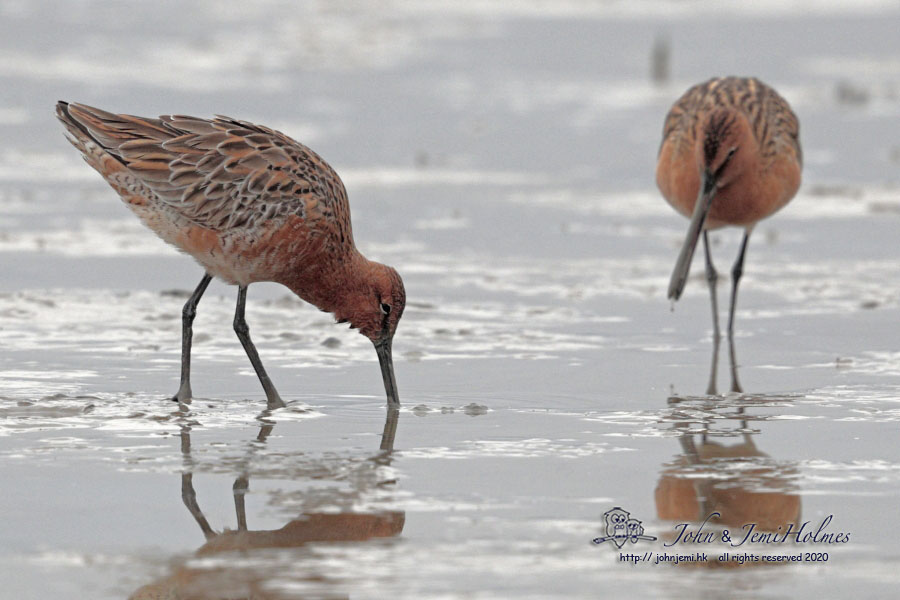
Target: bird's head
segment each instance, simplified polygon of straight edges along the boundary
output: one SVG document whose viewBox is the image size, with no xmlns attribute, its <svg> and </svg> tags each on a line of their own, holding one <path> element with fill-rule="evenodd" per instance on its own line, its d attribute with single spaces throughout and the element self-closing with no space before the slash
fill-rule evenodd
<svg viewBox="0 0 900 600">
<path fill-rule="evenodd" d="M 399 400 L 392 362 L 392 340 L 405 307 L 406 296 L 402 279 L 394 268 L 375 262 L 366 261 L 358 285 L 351 290 L 347 290 L 340 308 L 334 312 L 338 322 L 346 322 L 372 341 L 378 355 L 389 403 L 398 404 Z"/>
<path fill-rule="evenodd" d="M 754 142 L 749 122 L 743 113 L 730 109 L 723 108 L 712 111 L 705 120 L 702 127 L 702 134 L 699 138 L 703 145 L 698 148 L 701 154 L 701 178 L 707 189 L 722 188 L 738 177 L 743 168 L 743 158 Z"/>
<path fill-rule="evenodd" d="M 700 184 L 687 234 L 671 277 L 668 292 L 668 299 L 678 300 L 684 289 L 694 251 L 705 224 L 711 205 L 717 193 L 738 180 L 743 174 L 751 171 L 755 154 L 758 149 L 747 117 L 741 112 L 731 108 L 717 108 L 709 113 L 702 122 L 696 150 L 700 176 Z"/>
<path fill-rule="evenodd" d="M 363 293 L 357 304 L 357 309 L 349 318 L 352 327 L 357 329 L 376 345 L 392 339 L 405 307 L 406 296 L 403 281 L 395 269 L 379 263 L 371 262 Z"/>
</svg>

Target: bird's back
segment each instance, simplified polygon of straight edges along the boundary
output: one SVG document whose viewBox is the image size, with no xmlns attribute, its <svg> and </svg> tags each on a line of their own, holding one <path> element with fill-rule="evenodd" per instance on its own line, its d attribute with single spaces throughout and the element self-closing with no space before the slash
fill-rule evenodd
<svg viewBox="0 0 900 600">
<path fill-rule="evenodd" d="M 115 114 L 84 105 L 59 102 L 56 114 L 66 127 L 71 141 L 89 164 L 105 178 L 149 227 L 170 243 L 195 256 L 205 267 L 227 280 L 266 279 L 272 273 L 237 272 L 255 268 L 252 264 L 237 265 L 236 270 L 223 263 L 269 252 L 273 249 L 255 246 L 276 242 L 300 259 L 314 251 L 336 254 L 354 248 L 346 190 L 336 172 L 312 150 L 279 132 L 259 125 L 219 116 L 211 120 L 185 116 L 163 116 L 157 119 Z M 215 262 L 207 259 L 218 252 Z"/>
<path fill-rule="evenodd" d="M 802 164 L 802 152 L 799 141 L 799 121 L 789 105 L 774 89 L 755 78 L 723 77 L 709 80 L 691 87 L 673 105 L 666 117 L 660 151 L 668 144 L 693 146 L 698 140 L 705 117 L 720 109 L 730 109 L 741 112 L 748 119 L 753 134 L 765 163 L 770 162 L 781 152 L 788 148 L 795 156 L 798 163 Z"/>
</svg>

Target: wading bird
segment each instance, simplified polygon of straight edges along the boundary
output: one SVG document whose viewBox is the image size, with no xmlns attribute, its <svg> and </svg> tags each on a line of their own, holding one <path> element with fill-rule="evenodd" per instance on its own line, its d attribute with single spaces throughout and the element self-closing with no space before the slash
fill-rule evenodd
<svg viewBox="0 0 900 600">
<path fill-rule="evenodd" d="M 392 340 L 405 306 L 405 290 L 399 274 L 392 268 L 366 259 L 354 246 L 347 193 L 337 173 L 313 151 L 281 133 L 259 125 L 219 116 L 211 120 L 184 116 L 162 116 L 158 119 L 115 114 L 84 105 L 58 102 L 56 114 L 67 130 L 69 140 L 120 195 L 128 207 L 159 237 L 195 258 L 206 272 L 183 308 L 181 385 L 173 400 L 186 403 L 191 400 L 190 367 L 192 324 L 198 303 L 213 276 L 239 287 L 233 326 L 262 384 L 270 407 L 283 406 L 283 402 L 263 367 L 244 318 L 247 287 L 253 282 L 272 281 L 285 285 L 305 301 L 334 314 L 338 322 L 347 322 L 373 342 L 379 359 L 389 405 L 397 405 L 399 400 L 392 361 Z"/>
<path fill-rule="evenodd" d="M 668 299 L 679 300 L 685 286 L 695 248 L 702 233 L 706 262 L 706 275 L 711 296 L 716 354 L 720 337 L 716 293 L 717 274 L 712 262 L 707 231 L 728 225 L 744 227 L 744 235 L 732 273 L 732 288 L 728 324 L 732 369 L 732 391 L 741 391 L 736 372 L 733 344 L 734 310 L 749 236 L 757 222 L 779 210 L 793 198 L 800 184 L 802 165 L 798 120 L 788 104 L 775 90 L 755 78 L 726 77 L 713 79 L 691 87 L 673 106 L 666 117 L 656 172 L 657 184 L 665 199 L 680 213 L 691 218 L 688 231 L 670 280 Z M 714 373 L 709 388 L 714 393 Z"/>
</svg>

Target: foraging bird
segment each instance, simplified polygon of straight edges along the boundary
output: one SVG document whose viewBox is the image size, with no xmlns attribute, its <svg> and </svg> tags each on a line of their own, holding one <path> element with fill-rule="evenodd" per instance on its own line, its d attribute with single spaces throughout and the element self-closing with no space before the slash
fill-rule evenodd
<svg viewBox="0 0 900 600">
<path fill-rule="evenodd" d="M 732 270 L 732 289 L 727 334 L 732 341 L 736 298 L 749 236 L 757 222 L 779 210 L 793 198 L 800 186 L 802 162 L 798 120 L 788 104 L 775 90 L 755 78 L 726 77 L 713 79 L 692 87 L 673 105 L 666 117 L 656 171 L 657 184 L 665 199 L 680 213 L 691 218 L 687 235 L 678 257 L 668 288 L 668 299 L 678 300 L 685 286 L 695 248 L 702 233 L 706 262 L 706 274 L 710 290 L 716 343 L 720 337 L 715 283 L 718 277 L 711 259 L 707 230 L 730 225 L 745 228 L 742 243 Z M 732 389 L 741 391 L 735 376 Z M 735 373 L 732 344 L 732 373 Z"/>
<path fill-rule="evenodd" d="M 190 367 L 192 324 L 198 303 L 213 276 L 239 287 L 234 328 L 262 384 L 270 407 L 283 406 L 283 402 L 265 371 L 250 336 L 244 316 L 247 288 L 253 282 L 272 281 L 285 285 L 305 301 L 334 314 L 338 322 L 348 322 L 373 342 L 379 359 L 389 405 L 397 405 L 399 401 L 392 361 L 392 340 L 405 306 L 405 290 L 399 274 L 392 268 L 366 259 L 354 246 L 347 195 L 339 175 L 312 150 L 279 132 L 259 125 L 220 116 L 210 120 L 185 116 L 162 116 L 158 119 L 115 114 L 84 105 L 58 102 L 57 115 L 68 131 L 69 140 L 120 195 L 128 207 L 162 239 L 192 256 L 207 271 L 183 308 L 181 383 L 173 400 L 187 402 L 191 400 Z"/>
</svg>

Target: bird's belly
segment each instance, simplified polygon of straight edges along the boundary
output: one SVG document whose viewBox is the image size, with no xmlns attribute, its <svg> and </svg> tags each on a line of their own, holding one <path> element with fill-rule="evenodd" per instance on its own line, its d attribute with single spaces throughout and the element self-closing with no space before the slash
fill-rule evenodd
<svg viewBox="0 0 900 600">
<path fill-rule="evenodd" d="M 199 226 L 187 220 L 150 207 L 132 206 L 133 210 L 149 228 L 165 241 L 192 257 L 211 275 L 233 285 L 248 285 L 255 282 L 277 280 L 279 274 L 291 267 L 292 258 L 306 254 L 307 240 L 295 235 L 284 235 L 284 227 L 263 227 L 251 230 L 235 229 L 222 232 Z"/>
<path fill-rule="evenodd" d="M 770 196 L 749 193 L 742 190 L 730 191 L 726 189 L 719 192 L 713 198 L 706 224 L 706 229 L 714 229 L 728 225 L 748 227 L 769 216 L 784 206 L 787 202 Z"/>
<path fill-rule="evenodd" d="M 749 196 L 739 193 L 719 192 L 713 199 L 703 229 L 716 229 L 726 226 L 732 226 L 749 227 L 772 214 L 784 206 L 788 202 L 756 196 Z M 689 199 L 685 198 L 666 199 L 681 214 L 690 219 L 692 215 L 696 201 L 696 197 Z"/>
<path fill-rule="evenodd" d="M 799 186 L 799 173 L 785 184 L 785 180 L 771 177 L 759 178 L 751 182 L 741 181 L 718 190 L 713 198 L 704 228 L 714 229 L 726 226 L 734 226 L 749 227 L 780 210 L 793 198 Z M 699 176 L 693 180 L 663 191 L 666 201 L 681 214 L 688 218 L 692 216 L 699 192 Z"/>
<path fill-rule="evenodd" d="M 254 240 L 232 234 L 224 236 L 212 230 L 197 226 L 192 226 L 180 234 L 176 244 L 181 249 L 192 256 L 210 274 L 232 284 L 243 285 L 271 279 L 271 269 L 265 255 L 254 251 Z"/>
</svg>

